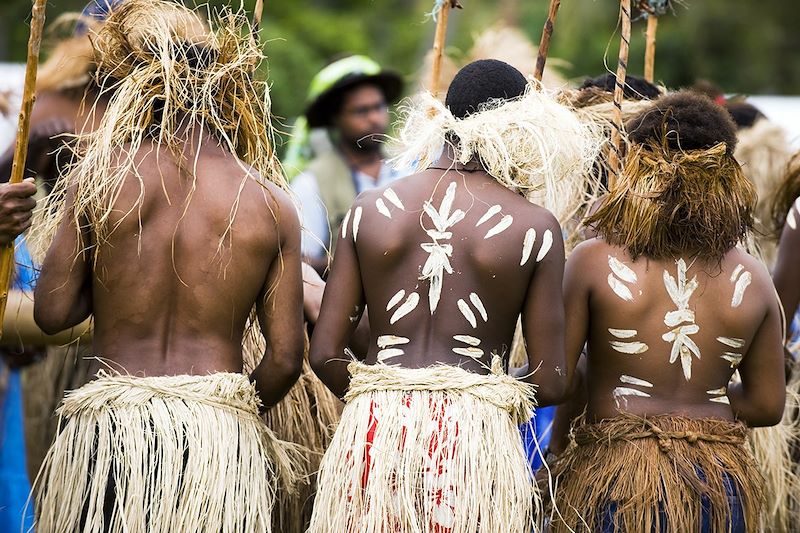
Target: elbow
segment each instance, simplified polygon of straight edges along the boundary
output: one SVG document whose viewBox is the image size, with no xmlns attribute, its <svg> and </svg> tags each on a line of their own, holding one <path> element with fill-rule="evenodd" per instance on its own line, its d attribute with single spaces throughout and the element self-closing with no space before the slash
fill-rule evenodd
<svg viewBox="0 0 800 533">
<path fill-rule="evenodd" d="M 282 382 L 289 384 L 294 384 L 301 376 L 303 365 L 303 344 L 301 340 L 298 346 L 294 346 L 283 351 L 284 356 L 274 363 L 271 368 L 280 377 Z"/>
<path fill-rule="evenodd" d="M 33 314 L 36 325 L 45 335 L 55 335 L 68 328 L 67 321 L 67 317 L 63 316 L 55 306 L 40 302 L 39 300 L 35 300 Z"/>
<path fill-rule="evenodd" d="M 320 379 L 324 374 L 325 368 L 329 360 L 329 358 L 324 354 L 328 352 L 318 349 L 320 348 L 312 346 L 309 355 L 309 362 L 313 371 Z"/>
<path fill-rule="evenodd" d="M 569 390 L 567 379 L 563 376 L 555 376 L 554 378 L 538 384 L 536 392 L 536 403 L 538 407 L 544 407 L 556 405 L 562 403 L 566 400 Z"/>
<path fill-rule="evenodd" d="M 745 421 L 749 427 L 765 427 L 774 426 L 780 423 L 783 417 L 785 406 L 785 395 L 780 395 L 781 397 L 768 402 L 763 402 L 754 407 L 750 416 Z"/>
</svg>

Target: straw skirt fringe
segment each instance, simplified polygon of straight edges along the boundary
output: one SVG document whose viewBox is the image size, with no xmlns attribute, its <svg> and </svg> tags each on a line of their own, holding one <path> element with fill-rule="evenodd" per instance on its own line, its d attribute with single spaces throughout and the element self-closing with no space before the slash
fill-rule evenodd
<svg viewBox="0 0 800 533">
<path fill-rule="evenodd" d="M 349 368 L 352 378 L 341 420 L 331 444 L 322 461 L 310 533 L 378 533 L 401 532 L 428 533 L 531 533 L 540 509 L 540 498 L 535 488 L 517 427 L 518 422 L 530 419 L 533 409 L 534 387 L 502 374 L 497 357 L 491 375 L 480 375 L 447 365 L 416 369 L 352 363 Z"/>
<path fill-rule="evenodd" d="M 743 424 L 713 419 L 692 419 L 676 416 L 658 416 L 645 419 L 630 415 L 620 416 L 590 424 L 580 423 L 574 428 L 570 445 L 554 466 L 553 472 L 556 477 L 555 508 L 551 513 L 553 521 L 551 531 L 555 533 L 570 531 L 599 531 L 603 517 L 613 504 L 613 531 L 668 531 L 681 532 L 700 531 L 704 499 L 710 521 L 710 532 L 728 532 L 731 513 L 726 485 L 731 485 L 741 504 L 747 531 L 756 531 L 761 517 L 763 501 L 763 479 L 745 445 L 746 430 Z"/>
<path fill-rule="evenodd" d="M 38 532 L 52 533 L 112 531 L 149 532 L 183 531 L 212 532 L 272 531 L 271 514 L 277 490 L 290 490 L 295 482 L 294 464 L 299 458 L 293 447 L 279 441 L 258 417 L 258 400 L 253 385 L 241 374 L 220 373 L 206 376 L 168 376 L 144 378 L 109 374 L 101 371 L 95 381 L 67 394 L 58 412 L 63 424 L 34 485 Z"/>
</svg>

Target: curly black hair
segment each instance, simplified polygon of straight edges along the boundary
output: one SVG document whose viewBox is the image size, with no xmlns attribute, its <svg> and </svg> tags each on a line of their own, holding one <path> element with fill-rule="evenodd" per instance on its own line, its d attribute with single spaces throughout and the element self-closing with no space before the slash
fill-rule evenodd
<svg viewBox="0 0 800 533">
<path fill-rule="evenodd" d="M 628 122 L 627 128 L 630 140 L 638 144 L 645 144 L 649 142 L 660 144 L 665 141 L 670 150 L 683 150 L 708 149 L 721 142 L 726 143 L 727 155 L 732 155 L 737 144 L 736 127 L 729 113 L 706 97 L 686 91 L 681 91 L 660 98 L 654 102 L 653 106 L 643 111 Z"/>
<path fill-rule="evenodd" d="M 657 98 L 662 95 L 658 87 L 642 78 L 637 76 L 627 75 L 625 78 L 625 85 L 623 91 L 624 98 L 631 100 L 651 100 Z M 615 89 L 616 75 L 612 73 L 607 73 L 600 76 L 585 79 L 579 89 L 598 88 L 606 92 L 613 93 Z"/>
<path fill-rule="evenodd" d="M 528 84 L 524 75 L 514 67 L 502 61 L 490 59 L 474 61 L 462 68 L 457 74 L 450 85 L 447 94 L 445 104 L 456 118 L 462 119 L 476 112 L 480 111 L 481 105 L 494 100 L 511 100 L 523 95 Z"/>
</svg>

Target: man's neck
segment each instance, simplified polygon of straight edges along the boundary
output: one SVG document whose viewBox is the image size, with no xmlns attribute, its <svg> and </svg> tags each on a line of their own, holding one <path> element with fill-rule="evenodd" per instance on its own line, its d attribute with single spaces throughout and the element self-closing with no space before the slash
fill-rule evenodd
<svg viewBox="0 0 800 533">
<path fill-rule="evenodd" d="M 362 150 L 340 141 L 337 145 L 345 160 L 349 166 L 364 174 L 368 175 L 377 181 L 382 165 L 382 155 L 380 149 L 370 150 Z"/>
</svg>

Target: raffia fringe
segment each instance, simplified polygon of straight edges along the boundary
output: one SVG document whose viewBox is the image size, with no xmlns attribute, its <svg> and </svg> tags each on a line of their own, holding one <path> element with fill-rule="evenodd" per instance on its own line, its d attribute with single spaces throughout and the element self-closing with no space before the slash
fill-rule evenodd
<svg viewBox="0 0 800 533">
<path fill-rule="evenodd" d="M 612 502 L 616 503 L 615 531 L 659 531 L 690 532 L 699 531 L 702 517 L 702 497 L 707 498 L 711 511 L 710 531 L 727 532 L 730 512 L 725 486 L 725 473 L 737 487 L 748 531 L 754 531 L 761 518 L 763 495 L 763 479 L 745 445 L 746 430 L 743 424 L 711 419 L 692 419 L 676 416 L 658 416 L 645 419 L 630 415 L 621 416 L 591 424 L 579 422 L 572 432 L 572 442 L 553 468 L 556 479 L 555 497 L 558 513 L 554 513 L 551 531 L 555 533 L 570 531 L 582 532 L 599 530 L 604 509 Z"/>
<path fill-rule="evenodd" d="M 783 420 L 776 426 L 753 429 L 750 434 L 749 443 L 756 460 L 758 467 L 765 479 L 765 509 L 760 530 L 766 533 L 787 533 L 794 532 L 800 522 L 800 469 L 794 456 L 800 443 L 800 420 L 798 416 L 800 409 L 800 378 L 796 364 L 787 388 L 787 399 Z"/>
<path fill-rule="evenodd" d="M 446 365 L 415 369 L 353 363 L 349 367 L 352 379 L 341 421 L 320 467 L 318 492 L 309 533 L 383 533 L 389 531 L 424 533 L 447 531 L 454 533 L 530 533 L 540 512 L 541 498 L 534 485 L 516 424 L 522 418 L 528 419 L 534 407 L 534 388 L 499 372 L 499 363 L 493 365 L 493 375 L 480 375 Z M 437 529 L 436 523 L 446 524 L 448 529 Z"/>
<path fill-rule="evenodd" d="M 99 372 L 97 380 L 67 394 L 58 412 L 64 424 L 47 456 L 34 486 L 38 531 L 53 533 L 111 531 L 151 532 L 174 531 L 213 532 L 272 531 L 271 516 L 277 490 L 292 490 L 297 477 L 294 470 L 303 460 L 293 445 L 280 442 L 258 417 L 258 400 L 253 385 L 241 374 L 220 373 L 207 376 L 168 376 L 143 378 Z M 113 510 L 106 522 L 103 505 L 109 481 L 114 484 Z"/>
</svg>

